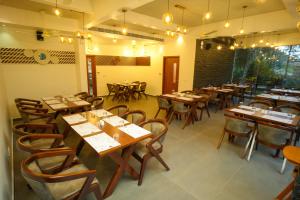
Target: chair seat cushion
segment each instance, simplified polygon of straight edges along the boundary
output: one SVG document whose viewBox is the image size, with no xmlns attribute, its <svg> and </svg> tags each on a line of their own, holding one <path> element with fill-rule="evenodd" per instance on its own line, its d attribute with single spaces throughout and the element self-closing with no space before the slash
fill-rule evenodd
<svg viewBox="0 0 300 200">
<path fill-rule="evenodd" d="M 277 145 L 282 145 L 286 144 L 287 139 L 290 137 L 290 132 L 285 130 L 280 129 L 271 127 L 269 126 L 259 125 L 258 128 L 258 134 L 257 136 L 259 140 L 269 143 Z"/>
<path fill-rule="evenodd" d="M 86 180 L 86 178 L 82 178 L 80 179 L 79 179 L 68 181 L 53 183 L 46 183 L 46 187 L 47 187 L 54 198 L 54 199 L 58 200 L 59 199 L 64 199 L 69 196 L 79 191 L 82 187 Z M 69 174 L 87 170 L 89 169 L 82 164 L 79 164 L 74 166 L 59 173 L 58 174 L 58 175 Z M 98 180 L 95 178 L 92 183 L 98 183 Z"/>
<path fill-rule="evenodd" d="M 135 151 L 138 155 L 142 157 L 150 151 L 146 148 L 146 144 L 152 140 L 149 138 L 146 139 L 137 144 L 136 147 Z M 161 143 L 159 142 L 154 142 L 152 145 L 152 147 L 155 149 L 153 150 L 157 150 L 162 147 Z"/>
</svg>

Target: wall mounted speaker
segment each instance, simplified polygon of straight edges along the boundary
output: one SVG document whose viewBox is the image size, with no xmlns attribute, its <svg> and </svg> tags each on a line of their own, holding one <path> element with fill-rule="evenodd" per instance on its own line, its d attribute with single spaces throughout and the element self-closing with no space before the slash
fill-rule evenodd
<svg viewBox="0 0 300 200">
<path fill-rule="evenodd" d="M 39 41 L 44 41 L 43 31 L 38 31 L 37 29 L 36 34 L 36 39 Z"/>
</svg>

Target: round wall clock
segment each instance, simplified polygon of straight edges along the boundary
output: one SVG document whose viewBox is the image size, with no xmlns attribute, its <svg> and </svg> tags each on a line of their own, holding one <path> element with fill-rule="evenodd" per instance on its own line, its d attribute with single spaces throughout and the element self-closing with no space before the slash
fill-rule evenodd
<svg viewBox="0 0 300 200">
<path fill-rule="evenodd" d="M 40 64 L 48 64 L 50 60 L 50 56 L 48 52 L 44 50 L 37 50 L 36 52 L 35 50 L 34 57 L 35 61 L 36 61 Z"/>
</svg>

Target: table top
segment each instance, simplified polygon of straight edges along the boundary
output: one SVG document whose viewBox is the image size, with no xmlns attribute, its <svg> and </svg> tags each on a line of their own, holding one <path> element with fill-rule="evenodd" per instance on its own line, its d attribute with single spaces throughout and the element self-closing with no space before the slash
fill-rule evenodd
<svg viewBox="0 0 300 200">
<path fill-rule="evenodd" d="M 128 87 L 131 86 L 137 86 L 140 84 L 136 83 L 113 83 L 113 85 L 119 85 Z"/>
<path fill-rule="evenodd" d="M 59 111 L 67 109 L 71 109 L 84 107 L 87 106 L 91 106 L 91 104 L 90 103 L 72 95 L 68 95 L 64 96 L 58 95 L 59 96 L 51 97 L 43 97 L 42 99 L 45 104 L 50 108 L 55 111 Z"/>
<path fill-rule="evenodd" d="M 290 94 L 300 95 L 300 90 L 286 89 L 273 88 L 272 90 L 271 88 L 271 92 L 285 93 Z"/>
<path fill-rule="evenodd" d="M 282 112 L 272 111 L 267 110 L 248 106 L 241 105 L 236 107 L 226 109 L 225 112 L 229 112 L 237 114 L 241 114 L 244 116 L 253 120 L 265 121 L 274 123 L 275 124 L 279 124 L 295 128 L 299 125 L 300 117 L 295 115 Z"/>
<path fill-rule="evenodd" d="M 231 89 L 217 89 L 216 91 L 220 93 L 231 93 L 235 90 Z"/>
<path fill-rule="evenodd" d="M 292 146 L 286 146 L 285 148 L 284 146 L 283 153 L 284 157 L 291 162 L 297 165 L 300 165 L 300 147 Z"/>
<path fill-rule="evenodd" d="M 231 87 L 236 88 L 234 87 L 239 88 L 245 89 L 251 87 L 249 85 L 237 84 L 224 84 L 223 86 L 227 87 Z"/>
<path fill-rule="evenodd" d="M 261 95 L 257 95 L 256 98 L 271 99 L 269 100 L 283 101 L 293 103 L 300 103 L 300 97 L 290 96 L 282 95 L 266 94 L 259 94 Z"/>
<path fill-rule="evenodd" d="M 115 141 L 120 144 L 118 146 L 110 147 L 106 150 L 98 152 L 94 147 L 95 152 L 96 150 L 98 154 L 98 155 L 102 157 L 110 153 L 137 143 L 143 140 L 152 136 L 154 135 L 150 132 L 147 133 L 149 134 L 143 134 L 139 137 L 135 138 L 131 136 L 122 130 L 128 126 L 126 125 L 132 125 L 127 121 L 123 119 L 123 124 L 119 126 L 114 126 L 110 124 L 108 120 L 113 117 L 118 119 L 118 116 L 112 115 L 103 116 L 95 115 L 95 110 L 94 111 L 90 111 L 79 113 L 72 115 L 68 115 L 63 117 L 64 120 L 81 138 L 93 148 L 93 146 L 87 141 L 91 139 L 91 137 L 97 136 L 101 136 L 101 134 L 106 133 L 110 138 L 111 139 L 115 140 Z M 77 131 L 73 128 L 77 125 L 82 125 L 87 123 L 89 123 L 95 126 L 95 128 L 97 128 L 100 130 L 94 132 L 90 134 L 82 135 Z M 70 116 L 74 116 L 75 115 L 79 115 L 87 120 L 84 121 L 78 120 L 78 123 L 68 123 L 66 119 L 66 117 Z M 96 110 L 97 111 L 101 111 L 101 110 L 106 112 L 109 113 L 109 112 L 102 109 L 100 110 Z M 140 127 L 141 130 L 146 130 Z"/>
<path fill-rule="evenodd" d="M 165 94 L 161 95 L 162 98 L 171 99 L 169 100 L 174 100 L 188 104 L 192 103 L 196 103 L 203 100 L 204 96 L 198 95 L 189 94 L 181 93 L 174 93 L 172 94 Z"/>
</svg>

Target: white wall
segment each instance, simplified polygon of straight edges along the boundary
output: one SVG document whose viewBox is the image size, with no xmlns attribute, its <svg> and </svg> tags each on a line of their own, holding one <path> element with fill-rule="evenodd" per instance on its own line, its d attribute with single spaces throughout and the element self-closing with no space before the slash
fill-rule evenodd
<svg viewBox="0 0 300 200">
<path fill-rule="evenodd" d="M 12 192 L 11 183 L 12 180 L 11 175 L 11 168 L 12 168 L 10 159 L 8 157 L 8 148 L 10 152 L 12 152 L 11 143 L 12 139 L 11 138 L 12 135 L 10 127 L 10 120 L 8 112 L 8 105 L 6 96 L 7 98 L 5 87 L 5 83 L 3 78 L 3 74 L 1 68 L 0 69 L 0 122 L 0 154 L 1 152 L 0 161 L 0 172 L 1 176 L 0 187 L 0 199 L 11 199 Z"/>
<path fill-rule="evenodd" d="M 144 48 L 145 56 L 151 56 L 151 66 L 97 66 L 97 89 L 98 95 L 107 95 L 108 93 L 106 83 L 121 83 L 125 81 L 129 82 L 138 81 L 143 81 L 147 82 L 146 93 L 153 95 L 161 94 L 162 88 L 162 78 L 163 54 L 160 50 L 162 45 L 158 45 L 148 46 Z M 99 50 L 88 51 L 89 54 L 100 55 L 130 56 L 142 56 L 141 52 L 143 47 L 143 46 L 137 44 L 134 51 L 131 47 L 130 42 L 128 40 L 129 45 L 121 44 L 107 44 L 103 45 L 95 40 L 94 45 Z"/>
<path fill-rule="evenodd" d="M 7 95 L 8 99 L 10 114 L 14 117 L 18 116 L 14 103 L 14 98 L 19 97 L 34 98 L 38 99 L 44 96 L 48 96 L 62 94 L 74 94 L 79 90 L 77 82 L 78 77 L 77 68 L 80 67 L 73 64 L 50 64 L 46 65 L 32 64 L 0 64 L 3 71 L 4 80 L 6 84 Z M 42 42 L 35 40 L 35 30 L 15 29 L 11 29 L 8 28 L 0 30 L 0 47 L 37 49 L 56 50 L 66 50 L 75 51 L 74 44 L 62 44 L 58 38 L 48 38 Z"/>
</svg>

